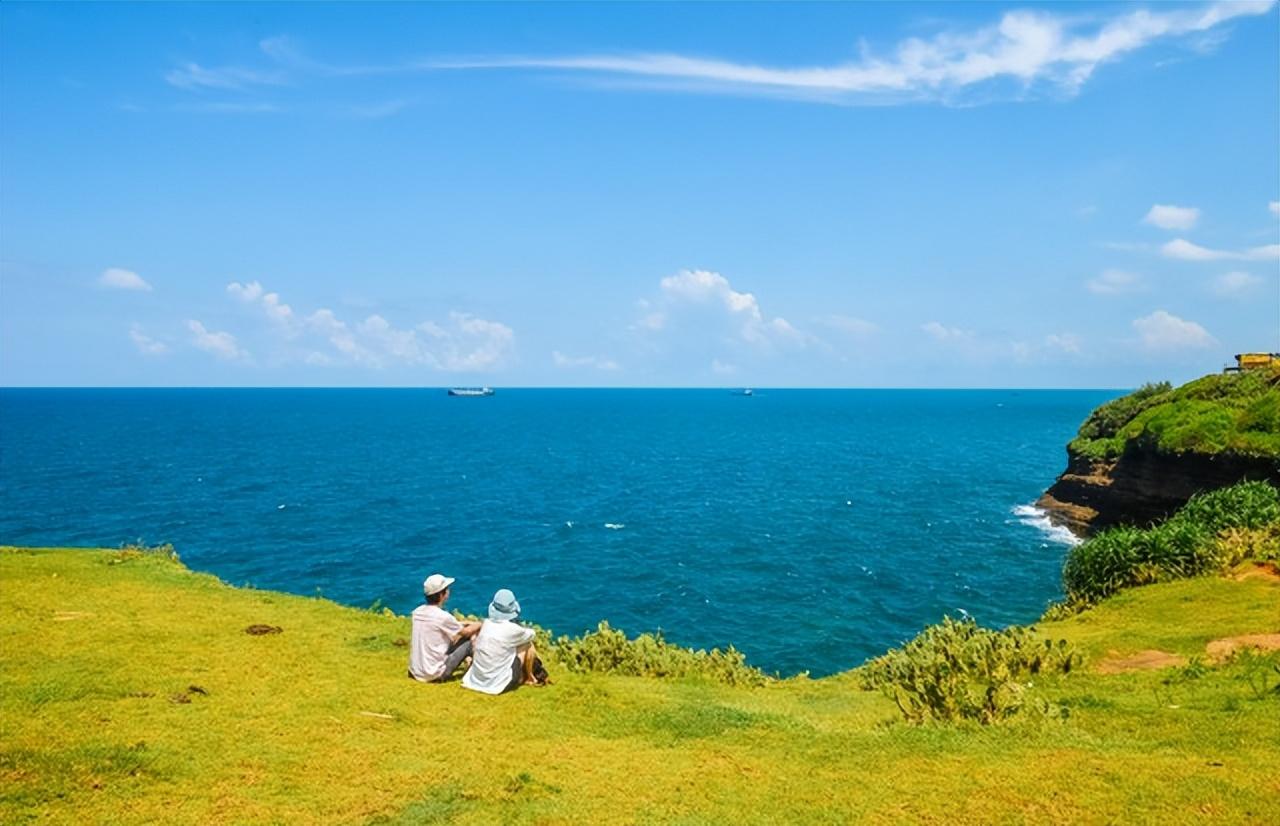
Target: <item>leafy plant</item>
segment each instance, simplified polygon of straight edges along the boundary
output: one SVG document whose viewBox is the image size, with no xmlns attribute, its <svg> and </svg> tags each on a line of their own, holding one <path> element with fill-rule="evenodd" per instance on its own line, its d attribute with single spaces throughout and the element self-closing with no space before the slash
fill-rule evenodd
<svg viewBox="0 0 1280 826">
<path fill-rule="evenodd" d="M 670 643 L 660 633 L 644 634 L 629 639 L 622 631 L 613 628 L 606 622 L 601 622 L 597 628 L 578 637 L 560 636 L 549 643 L 549 650 L 559 664 L 571 672 L 597 672 L 665 678 L 701 677 L 730 685 L 760 686 L 770 679 L 764 672 L 747 664 L 744 655 L 734 648 L 705 650 L 684 648 Z"/>
<path fill-rule="evenodd" d="M 1014 716 L 1027 705 L 1026 692 L 1034 675 L 1070 672 L 1082 658 L 1066 640 L 1052 641 L 1039 638 L 1030 627 L 1013 627 L 1000 631 L 981 628 L 972 619 L 956 620 L 945 616 L 941 623 L 928 627 L 907 644 L 867 663 L 857 671 L 865 688 L 876 688 L 895 701 L 905 720 L 915 723 L 967 720 L 989 725 Z M 1036 706 L 1045 714 L 1056 710 L 1045 702 Z"/>
</svg>

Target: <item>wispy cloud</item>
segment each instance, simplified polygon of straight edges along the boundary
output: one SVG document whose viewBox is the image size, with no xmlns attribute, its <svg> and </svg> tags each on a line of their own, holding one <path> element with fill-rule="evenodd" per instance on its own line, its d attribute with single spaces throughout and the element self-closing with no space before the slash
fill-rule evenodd
<svg viewBox="0 0 1280 826">
<path fill-rule="evenodd" d="M 242 90 L 254 87 L 285 85 L 288 81 L 286 73 L 280 69 L 255 69 L 238 66 L 204 67 L 194 62 L 185 62 L 165 73 L 164 78 L 167 83 L 177 88 L 188 90 Z"/>
<path fill-rule="evenodd" d="M 229 283 L 226 288 L 229 295 L 244 303 L 258 307 L 271 322 L 282 332 L 290 336 L 296 336 L 300 331 L 300 323 L 290 306 L 282 301 L 278 293 L 266 291 L 258 280 L 245 284 L 234 282 Z"/>
<path fill-rule="evenodd" d="M 1268 205 L 1269 210 L 1276 216 L 1280 216 L 1280 201 L 1271 201 Z"/>
<path fill-rule="evenodd" d="M 1089 291 L 1099 295 L 1113 295 L 1136 292 L 1143 288 L 1143 282 L 1141 276 L 1127 271 L 1116 269 L 1107 269 L 1094 278 L 1086 282 L 1086 287 Z"/>
<path fill-rule="evenodd" d="M 111 289 L 134 291 L 152 291 L 152 286 L 135 272 L 120 268 L 108 268 L 101 273 L 96 282 L 101 286 Z"/>
<path fill-rule="evenodd" d="M 1152 206 L 1143 219 L 1144 223 L 1164 229 L 1171 230 L 1187 230 L 1194 227 L 1200 217 L 1200 210 L 1196 208 L 1157 204 Z"/>
<path fill-rule="evenodd" d="M 143 333 L 139 325 L 135 323 L 130 328 L 128 336 L 140 353 L 151 356 L 165 354 L 169 349 L 168 345 Z"/>
<path fill-rule="evenodd" d="M 1250 260 L 1269 260 L 1280 259 L 1280 244 L 1265 245 L 1251 248 L 1241 251 L 1221 250 L 1204 247 L 1180 238 L 1164 244 L 1160 249 L 1162 255 L 1168 258 L 1189 261 Z"/>
<path fill-rule="evenodd" d="M 1261 277 L 1242 271 L 1230 271 L 1222 274 L 1213 279 L 1210 286 L 1213 292 L 1220 297 L 1229 298 L 1238 298 L 1247 296 L 1253 293 L 1264 281 Z"/>
<path fill-rule="evenodd" d="M 210 331 L 199 320 L 187 320 L 187 327 L 191 334 L 191 344 L 199 349 L 212 354 L 221 359 L 231 361 L 249 361 L 249 353 L 240 347 L 234 335 L 224 331 Z"/>
<path fill-rule="evenodd" d="M 1042 88 L 1074 95 L 1100 66 L 1158 41 L 1207 32 L 1237 17 L 1265 14 L 1273 7 L 1273 0 L 1246 2 L 1217 2 L 1195 8 L 1141 9 L 1103 19 L 1026 10 L 1007 11 L 996 24 L 975 29 L 946 31 L 927 39 L 913 37 L 902 40 L 885 56 L 878 56 L 865 47 L 859 59 L 829 66 L 778 67 L 667 53 L 573 55 L 550 57 L 496 57 L 424 62 L 425 69 L 548 69 L 608 76 L 648 78 L 662 83 L 662 88 L 699 92 L 754 92 L 836 102 L 855 102 L 882 100 L 950 100 L 964 91 L 1003 81 L 1010 83 L 1014 96 L 1029 97 Z"/>
<path fill-rule="evenodd" d="M 551 55 L 484 55 L 447 59 L 429 57 L 372 65 L 341 65 L 311 59 L 289 37 L 271 37 L 258 44 L 269 65 L 262 68 L 237 66 L 207 67 L 195 62 L 184 62 L 164 75 L 167 82 L 180 89 L 237 91 L 283 85 L 301 77 L 328 78 L 448 71 L 501 70 L 555 71 L 627 88 L 718 94 L 748 94 L 845 104 L 923 101 L 958 102 L 1034 98 L 1042 94 L 1075 95 L 1101 66 L 1160 41 L 1185 39 L 1193 46 L 1210 36 L 1215 44 L 1225 37 L 1220 27 L 1232 19 L 1268 13 L 1276 0 L 1241 0 L 1197 6 L 1164 6 L 1104 16 L 1036 10 L 1009 10 L 993 23 L 975 28 L 950 27 L 928 38 L 906 37 L 879 53 L 864 44 L 858 58 L 830 65 L 772 66 L 697 55 L 654 52 Z"/>
<path fill-rule="evenodd" d="M 973 335 L 972 331 L 956 327 L 949 327 L 935 320 L 921 325 L 921 330 L 935 340 L 944 342 L 970 339 Z"/>
</svg>

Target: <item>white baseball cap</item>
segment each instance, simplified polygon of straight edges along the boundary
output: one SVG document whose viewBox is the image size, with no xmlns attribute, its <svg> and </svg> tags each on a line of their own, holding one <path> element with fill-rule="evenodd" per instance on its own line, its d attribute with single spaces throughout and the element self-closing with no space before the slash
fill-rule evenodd
<svg viewBox="0 0 1280 826">
<path fill-rule="evenodd" d="M 440 592 L 449 587 L 456 579 L 437 573 L 429 576 L 423 583 L 423 588 L 425 596 L 430 596 Z"/>
</svg>

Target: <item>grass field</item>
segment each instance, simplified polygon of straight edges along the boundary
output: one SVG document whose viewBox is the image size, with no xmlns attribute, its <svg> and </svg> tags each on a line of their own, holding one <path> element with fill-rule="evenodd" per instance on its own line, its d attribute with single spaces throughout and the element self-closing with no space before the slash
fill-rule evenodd
<svg viewBox="0 0 1280 826">
<path fill-rule="evenodd" d="M 7 549 L 0 553 L 0 631 L 4 638 L 0 699 L 0 822 L 14 822 L 744 823 L 1035 822 L 1280 822 L 1280 701 L 1274 655 L 1106 676 L 1090 666 L 1032 689 L 1069 710 L 1067 719 L 1028 718 L 996 726 L 907 726 L 881 694 L 860 690 L 853 676 L 776 681 L 759 688 L 555 671 L 555 685 L 494 698 L 469 693 L 456 684 L 422 685 L 405 678 L 407 619 L 343 607 L 324 600 L 230 587 L 161 556 L 102 551 Z M 1071 619 L 1042 626 L 1043 633 L 1076 641 L 1093 664 L 1151 647 L 1195 659 L 1212 639 L 1280 630 L 1280 582 L 1268 577 L 1187 580 L 1128 590 Z M 283 633 L 257 636 L 244 633 L 252 623 L 279 626 Z"/>
</svg>

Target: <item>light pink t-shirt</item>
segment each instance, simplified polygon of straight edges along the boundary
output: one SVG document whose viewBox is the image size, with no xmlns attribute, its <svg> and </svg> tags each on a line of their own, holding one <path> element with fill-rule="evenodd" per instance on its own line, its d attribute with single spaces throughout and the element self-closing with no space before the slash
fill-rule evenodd
<svg viewBox="0 0 1280 826">
<path fill-rule="evenodd" d="M 454 638 L 463 628 L 462 624 L 454 617 L 436 605 L 421 605 L 413 611 L 409 669 L 410 675 L 421 681 L 431 681 L 437 679 L 443 674 L 448 650 Z"/>
</svg>

